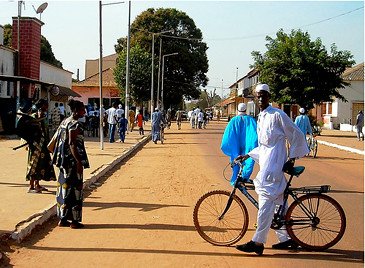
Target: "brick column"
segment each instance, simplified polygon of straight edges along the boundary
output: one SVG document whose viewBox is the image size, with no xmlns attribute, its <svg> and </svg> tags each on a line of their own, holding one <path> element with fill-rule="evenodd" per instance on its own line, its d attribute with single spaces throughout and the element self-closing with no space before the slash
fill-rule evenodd
<svg viewBox="0 0 365 268">
<path fill-rule="evenodd" d="M 20 72 L 18 75 L 30 78 L 39 80 L 40 74 L 40 58 L 41 36 L 41 27 L 43 24 L 41 21 L 35 18 L 27 17 L 20 17 L 20 46 L 19 50 L 20 62 Z M 12 34 L 12 46 L 14 49 L 18 49 L 18 33 L 17 29 L 18 25 L 18 17 L 13 17 Z"/>
</svg>

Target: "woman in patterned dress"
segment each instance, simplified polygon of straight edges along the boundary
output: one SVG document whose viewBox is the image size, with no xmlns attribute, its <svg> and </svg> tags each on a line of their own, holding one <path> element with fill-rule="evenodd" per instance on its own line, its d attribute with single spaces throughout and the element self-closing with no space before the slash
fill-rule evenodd
<svg viewBox="0 0 365 268">
<path fill-rule="evenodd" d="M 31 115 L 35 118 L 39 125 L 39 131 L 37 131 L 38 135 L 34 133 L 35 137 L 30 144 L 29 142 L 27 171 L 26 176 L 26 180 L 30 182 L 30 186 L 28 190 L 29 193 L 40 193 L 43 191 L 47 191 L 47 189 L 39 184 L 39 180 L 50 181 L 55 181 L 56 177 L 49 152 L 47 146 L 49 139 L 48 128 L 46 120 L 46 112 L 48 109 L 48 102 L 44 99 L 39 99 L 35 104 L 37 111 Z"/>
<path fill-rule="evenodd" d="M 85 227 L 82 223 L 83 189 L 83 168 L 89 168 L 89 163 L 84 145 L 83 124 L 77 120 L 85 115 L 84 103 L 76 100 L 70 100 L 69 103 L 72 113 L 70 117 L 66 118 L 61 124 L 57 132 L 57 137 L 55 150 L 53 156 L 53 162 L 60 170 L 58 179 L 56 196 L 57 206 L 57 215 L 60 220 L 58 224 L 61 227 L 70 227 L 75 229 Z"/>
</svg>

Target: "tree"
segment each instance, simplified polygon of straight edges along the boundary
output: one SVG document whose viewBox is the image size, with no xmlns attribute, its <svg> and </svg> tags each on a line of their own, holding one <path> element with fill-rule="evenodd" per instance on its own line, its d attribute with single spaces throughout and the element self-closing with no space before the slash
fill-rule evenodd
<svg viewBox="0 0 365 268">
<path fill-rule="evenodd" d="M 131 47 L 130 54 L 130 93 L 132 100 L 138 103 L 149 100 L 150 98 L 151 59 L 151 57 L 149 53 L 142 49 L 139 45 L 134 45 L 136 46 Z M 124 100 L 125 93 L 126 77 L 126 49 L 123 49 L 118 56 L 116 67 L 114 73 L 115 80 L 121 93 L 121 99 Z"/>
<path fill-rule="evenodd" d="M 178 52 L 178 55 L 165 58 L 164 79 L 164 107 L 178 105 L 184 97 L 187 99 L 198 98 L 200 95 L 200 86 L 206 86 L 208 79 L 206 76 L 208 69 L 208 61 L 206 53 L 207 45 L 202 40 L 202 33 L 196 26 L 193 20 L 183 12 L 172 8 L 165 9 L 161 8 L 157 9 L 150 8 L 139 15 L 131 25 L 131 48 L 137 44 L 151 56 L 152 46 L 152 33 L 157 33 L 168 30 L 173 30 L 173 34 L 169 33 L 171 37 L 165 36 L 155 35 L 155 49 L 154 53 L 155 57 L 155 80 L 157 83 L 158 68 L 159 59 L 158 58 L 159 38 L 163 38 L 162 55 Z M 126 46 L 125 38 L 120 38 L 117 45 L 115 45 L 116 51 L 124 51 Z M 158 84 L 155 82 L 155 93 Z M 145 63 L 146 65 L 151 63 L 151 61 Z M 131 78 L 131 84 L 133 83 Z"/>
<path fill-rule="evenodd" d="M 58 60 L 55 57 L 50 44 L 47 39 L 43 36 L 41 36 L 41 45 L 40 58 L 41 60 L 56 66 L 60 68 L 62 68 L 62 63 Z M 4 46 L 12 47 L 12 27 L 10 24 L 6 24 L 5 26 L 4 24 Z"/>
<path fill-rule="evenodd" d="M 282 29 L 276 33 L 276 39 L 267 36 L 265 40 L 269 42 L 266 45 L 267 51 L 263 55 L 257 51 L 253 51 L 254 65 L 250 66 L 259 70 L 260 74 L 260 81 L 270 85 L 272 98 L 275 102 L 282 104 L 297 104 L 304 107 L 308 110 L 314 107 L 314 104 L 330 101 L 335 97 L 340 99 L 346 101 L 344 97 L 339 93 L 338 89 L 343 88 L 348 84 L 342 79 L 341 75 L 347 67 L 351 67 L 354 64 L 353 57 L 349 51 L 338 51 L 333 43 L 329 54 L 318 37 L 315 41 L 311 41 L 309 33 L 298 30 L 292 30 L 290 34 L 285 34 Z"/>
<path fill-rule="evenodd" d="M 40 58 L 41 60 L 56 66 L 60 68 L 62 68 L 62 63 L 58 60 L 55 57 L 50 44 L 46 38 L 42 35 L 41 38 L 41 51 Z"/>
</svg>

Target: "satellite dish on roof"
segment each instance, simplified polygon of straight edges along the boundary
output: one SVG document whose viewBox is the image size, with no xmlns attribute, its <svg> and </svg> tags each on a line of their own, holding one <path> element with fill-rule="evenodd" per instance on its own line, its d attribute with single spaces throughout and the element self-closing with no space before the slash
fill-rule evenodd
<svg viewBox="0 0 365 268">
<path fill-rule="evenodd" d="M 33 8 L 37 14 L 40 14 L 40 21 L 41 19 L 41 15 L 47 7 L 48 5 L 48 3 L 46 2 L 42 4 L 36 9 L 35 9 L 33 5 Z"/>
</svg>

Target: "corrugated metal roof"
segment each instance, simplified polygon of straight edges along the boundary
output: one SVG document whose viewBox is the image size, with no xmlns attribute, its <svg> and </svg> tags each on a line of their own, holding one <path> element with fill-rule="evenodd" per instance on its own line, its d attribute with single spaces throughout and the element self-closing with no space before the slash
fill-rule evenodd
<svg viewBox="0 0 365 268">
<path fill-rule="evenodd" d="M 343 79 L 346 81 L 364 81 L 364 63 L 362 63 L 350 68 L 347 68 L 342 75 Z"/>
</svg>

